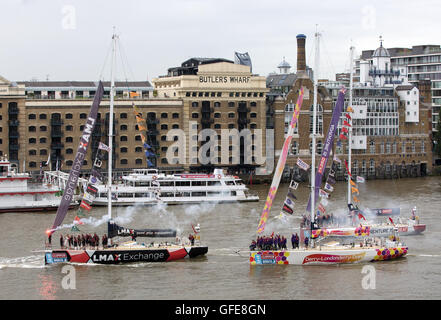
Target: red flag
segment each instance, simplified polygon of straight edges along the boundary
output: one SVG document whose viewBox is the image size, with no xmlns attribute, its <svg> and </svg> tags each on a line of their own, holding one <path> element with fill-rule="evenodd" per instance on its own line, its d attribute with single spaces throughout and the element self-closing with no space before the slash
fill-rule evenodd
<svg viewBox="0 0 441 320">
<path fill-rule="evenodd" d="M 395 226 L 395 225 L 391 217 L 389 217 L 390 222 Z"/>
<path fill-rule="evenodd" d="M 345 120 L 344 119 L 343 125 L 345 125 L 351 127 L 351 123 L 350 125 L 349 122 Z"/>
<path fill-rule="evenodd" d="M 198 230 L 197 232 L 192 224 L 192 228 L 195 234 L 196 233 L 197 235 L 198 232 Z"/>
<path fill-rule="evenodd" d="M 271 239 L 274 235 L 274 232 L 272 232 L 271 237 Z"/>
<path fill-rule="evenodd" d="M 346 159 L 344 160 L 345 162 L 345 164 L 348 175 L 352 178 L 352 176 L 348 168 L 348 164 Z"/>
<path fill-rule="evenodd" d="M 347 113 L 345 115 L 347 119 L 351 120 L 351 116 Z"/>
<path fill-rule="evenodd" d="M 344 127 L 341 129 L 343 131 L 341 132 L 348 133 L 348 129 Z"/>
<path fill-rule="evenodd" d="M 344 140 L 348 138 L 343 134 L 340 134 L 340 139 Z"/>
<path fill-rule="evenodd" d="M 84 223 L 80 221 L 80 219 L 77 215 L 74 219 L 74 221 L 81 225 L 85 224 Z"/>
<path fill-rule="evenodd" d="M 81 200 L 80 207 L 85 209 L 89 211 L 90 209 L 91 211 L 91 206 L 86 202 L 83 200 L 82 202 Z"/>
<path fill-rule="evenodd" d="M 364 216 L 360 213 L 358 215 L 359 219 L 363 219 L 366 220 Z"/>
</svg>

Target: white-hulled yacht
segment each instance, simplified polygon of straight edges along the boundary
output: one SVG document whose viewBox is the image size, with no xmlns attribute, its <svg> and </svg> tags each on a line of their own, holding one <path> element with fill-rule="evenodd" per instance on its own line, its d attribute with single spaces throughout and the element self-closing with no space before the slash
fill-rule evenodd
<svg viewBox="0 0 441 320">
<path fill-rule="evenodd" d="M 161 203 L 172 204 L 193 204 L 207 202 L 235 202 L 258 201 L 259 197 L 249 192 L 249 190 L 239 177 L 231 175 L 225 175 L 222 169 L 215 169 L 213 174 L 185 173 L 168 175 L 160 172 L 156 169 L 134 169 L 132 173 L 122 177 L 122 183 L 118 184 L 116 190 L 112 196 L 112 205 L 121 206 L 138 205 L 136 204 L 145 205 Z M 98 193 L 92 205 L 107 205 L 107 188 L 103 185 L 98 187 Z"/>
</svg>

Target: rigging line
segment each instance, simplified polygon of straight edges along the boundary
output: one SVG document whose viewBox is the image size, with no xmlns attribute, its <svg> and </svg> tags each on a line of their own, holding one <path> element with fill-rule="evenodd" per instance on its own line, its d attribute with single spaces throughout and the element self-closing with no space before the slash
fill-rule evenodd
<svg viewBox="0 0 441 320">
<path fill-rule="evenodd" d="M 126 65 L 129 72 L 130 72 L 131 76 L 132 79 L 135 80 L 135 77 L 132 69 L 130 65 L 129 60 L 125 51 L 122 41 L 120 39 L 119 43 L 120 47 L 120 53 L 122 61 L 126 60 L 125 61 Z"/>
<path fill-rule="evenodd" d="M 129 98 L 130 96 L 130 89 L 128 83 L 128 79 L 125 65 L 124 64 L 124 60 L 122 54 L 121 43 L 122 42 L 118 39 L 117 43 L 119 51 L 120 58 L 121 60 L 121 64 L 124 76 L 127 89 L 129 92 Z"/>
<path fill-rule="evenodd" d="M 323 47 L 324 50 L 323 50 L 326 54 L 325 56 L 327 57 L 327 61 L 330 66 L 331 71 L 335 76 L 335 69 L 333 64 L 332 63 L 329 52 L 327 49 L 327 47 L 324 40 L 324 37 L 320 37 L 323 39 L 320 39 L 322 43 Z"/>
<path fill-rule="evenodd" d="M 111 41 L 107 51 L 106 58 L 105 56 L 103 67 L 102 65 L 101 71 L 99 77 L 100 80 L 104 80 L 103 77 L 103 73 L 107 63 L 108 58 L 112 48 L 112 41 Z"/>
</svg>

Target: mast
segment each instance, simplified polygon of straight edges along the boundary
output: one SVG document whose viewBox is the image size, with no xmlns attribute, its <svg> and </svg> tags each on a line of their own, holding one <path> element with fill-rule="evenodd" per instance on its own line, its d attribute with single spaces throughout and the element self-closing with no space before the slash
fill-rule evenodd
<svg viewBox="0 0 441 320">
<path fill-rule="evenodd" d="M 350 80 L 349 95 L 349 99 L 348 106 L 352 108 L 353 90 L 353 60 L 354 46 L 351 45 L 350 50 Z M 351 159 L 352 149 L 351 151 L 352 145 L 352 122 L 350 128 L 349 126 L 348 143 L 348 169 L 350 173 L 351 171 L 351 165 L 352 163 Z M 350 180 L 351 178 L 348 173 L 347 190 L 347 201 L 348 205 L 351 204 L 351 187 Z M 349 206 L 348 209 L 349 211 Z"/>
<path fill-rule="evenodd" d="M 114 67 L 116 55 L 116 43 L 117 37 L 115 33 L 115 27 L 112 37 L 112 49 L 111 72 L 111 83 L 110 96 L 109 119 L 109 123 L 108 144 L 109 148 L 108 155 L 108 196 L 107 194 L 108 202 L 108 217 L 110 221 L 112 218 L 112 167 L 113 137 L 113 125 L 114 119 L 113 121 L 114 98 Z"/>
<path fill-rule="evenodd" d="M 317 103 L 318 81 L 319 59 L 319 40 L 320 34 L 316 30 L 315 37 L 315 50 L 314 73 L 314 87 L 313 110 L 313 126 L 312 141 L 311 164 L 311 212 L 310 210 L 311 218 L 311 231 L 313 228 L 315 212 L 315 165 L 316 143 L 316 129 Z"/>
</svg>

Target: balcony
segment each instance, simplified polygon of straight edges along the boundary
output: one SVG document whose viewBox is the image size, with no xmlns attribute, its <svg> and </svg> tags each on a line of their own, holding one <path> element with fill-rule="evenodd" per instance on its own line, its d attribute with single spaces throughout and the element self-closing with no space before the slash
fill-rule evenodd
<svg viewBox="0 0 441 320">
<path fill-rule="evenodd" d="M 51 119 L 51 126 L 60 126 L 64 124 L 63 120 L 59 119 Z"/>
<path fill-rule="evenodd" d="M 148 125 L 159 124 L 159 120 L 154 118 L 149 118 L 146 120 Z"/>
<path fill-rule="evenodd" d="M 14 127 L 20 126 L 19 125 L 19 120 L 10 120 L 8 121 L 9 125 L 9 126 Z"/>
<path fill-rule="evenodd" d="M 238 124 L 248 124 L 250 123 L 250 119 L 244 118 L 239 118 L 238 120 Z"/>
<path fill-rule="evenodd" d="M 12 151 L 18 151 L 19 149 L 19 144 L 17 143 L 10 143 L 9 146 L 9 150 Z"/>
<path fill-rule="evenodd" d="M 51 137 L 57 138 L 62 137 L 63 137 L 63 131 L 59 130 L 51 130 Z"/>
<path fill-rule="evenodd" d="M 147 133 L 147 135 L 154 136 L 155 136 L 159 135 L 159 131 L 155 129 L 151 129 L 153 130 L 148 130 Z"/>
<path fill-rule="evenodd" d="M 9 108 L 8 113 L 9 114 L 19 114 L 19 109 L 15 107 L 16 108 Z"/>
<path fill-rule="evenodd" d="M 203 113 L 212 113 L 214 112 L 214 108 L 207 106 L 202 106 L 201 111 Z"/>
<path fill-rule="evenodd" d="M 19 132 L 15 131 L 9 131 L 9 138 L 18 138 L 20 137 Z"/>
<path fill-rule="evenodd" d="M 206 118 L 202 118 L 201 121 L 202 124 L 212 124 L 214 123 L 214 119 Z"/>
<path fill-rule="evenodd" d="M 62 149 L 64 148 L 64 144 L 63 143 L 59 143 L 57 142 L 55 143 L 51 143 L 51 149 L 55 150 Z"/>
<path fill-rule="evenodd" d="M 373 69 L 369 70 L 369 76 L 398 76 L 400 75 L 400 71 L 398 70 L 382 70 Z"/>
<path fill-rule="evenodd" d="M 247 106 L 242 105 L 237 108 L 237 112 L 242 112 L 240 113 L 245 112 L 250 112 L 250 108 L 245 107 Z"/>
</svg>

